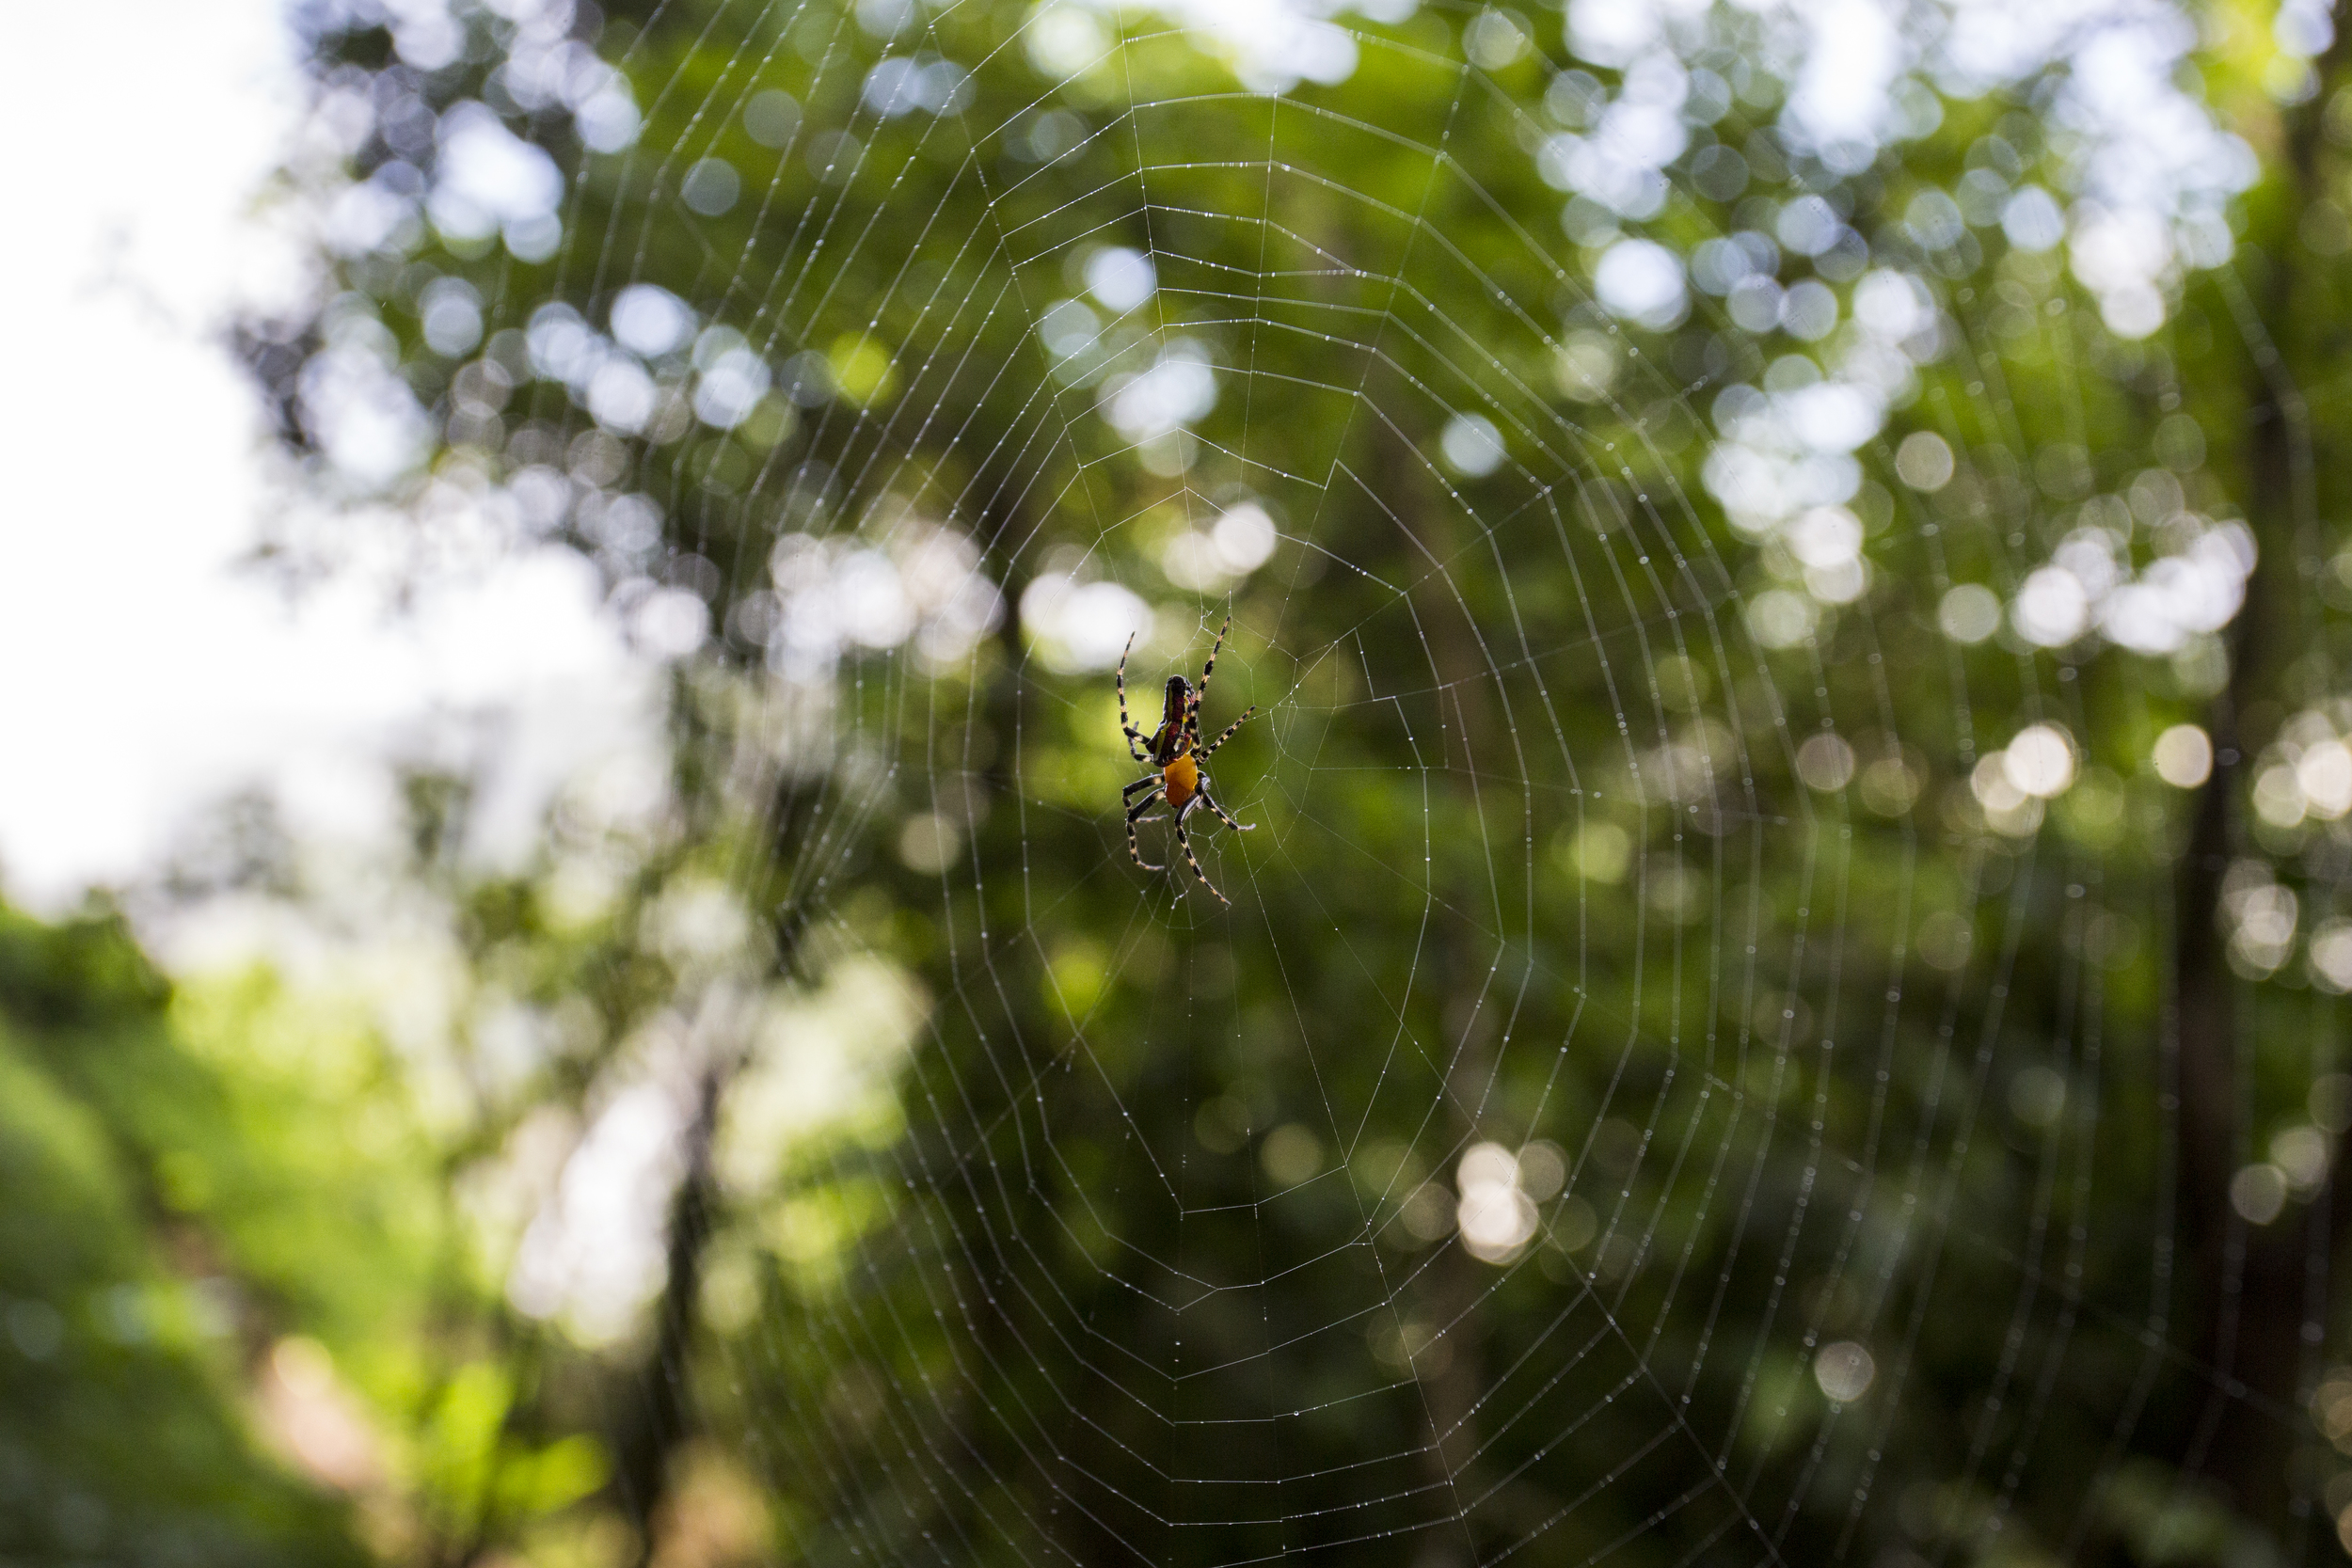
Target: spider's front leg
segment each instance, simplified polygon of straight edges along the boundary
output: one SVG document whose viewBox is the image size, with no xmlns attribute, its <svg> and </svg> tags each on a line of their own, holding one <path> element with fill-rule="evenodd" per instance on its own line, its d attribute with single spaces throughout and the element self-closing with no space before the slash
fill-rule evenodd
<svg viewBox="0 0 2352 1568">
<path fill-rule="evenodd" d="M 1198 695 L 1204 701 L 1217 657 L 1231 626 L 1230 610 L 1217 635 L 1205 663 Z"/>
<path fill-rule="evenodd" d="M 1253 705 L 1248 708 L 1216 737 L 1203 746 L 1196 744 L 1195 750 L 1199 756 L 1204 758 L 1212 753 L 1234 735 L 1242 725 L 1258 713 L 1257 708 Z M 1194 738 L 1198 742 L 1197 731 Z"/>
<path fill-rule="evenodd" d="M 1136 635 L 1132 632 L 1119 662 L 1115 682 L 1117 689 L 1122 732 L 1130 747 L 1131 758 L 1136 761 L 1150 761 L 1147 737 L 1131 722 L 1123 681 L 1124 667 Z"/>
</svg>

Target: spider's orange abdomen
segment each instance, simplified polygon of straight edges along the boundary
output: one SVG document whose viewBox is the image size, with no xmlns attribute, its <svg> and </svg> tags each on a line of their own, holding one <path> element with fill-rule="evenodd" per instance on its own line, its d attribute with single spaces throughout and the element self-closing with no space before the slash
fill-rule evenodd
<svg viewBox="0 0 2352 1568">
<path fill-rule="evenodd" d="M 1180 814 L 1198 789 L 1199 770 L 1196 760 L 1188 751 L 1171 760 L 1163 770 L 1164 788 L 1169 805 Z"/>
</svg>

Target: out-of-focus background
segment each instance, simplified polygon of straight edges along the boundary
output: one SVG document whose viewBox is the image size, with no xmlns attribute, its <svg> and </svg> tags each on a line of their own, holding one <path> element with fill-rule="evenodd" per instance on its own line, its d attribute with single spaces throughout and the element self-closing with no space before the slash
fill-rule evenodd
<svg viewBox="0 0 2352 1568">
<path fill-rule="evenodd" d="M 390 749 L 451 744 L 437 714 L 463 708 L 602 713 L 612 736 L 643 721 L 626 696 L 628 651 L 601 622 L 593 580 L 552 562 L 498 559 L 393 614 L 386 574 L 363 567 L 296 601 L 245 566 L 284 515 L 315 501 L 268 445 L 268 413 L 224 339 L 241 313 L 295 310 L 320 288 L 314 226 L 275 185 L 301 151 L 313 85 L 287 7 L 262 0 L 199 8 L 112 4 L 25 19 L 7 66 L 12 129 L 62 150 L 24 171 L 34 243 L 10 262 L 27 361 L 43 368 L 9 388 L 8 413 L 24 451 L 54 454 L 23 473 L 3 635 L 14 667 L 54 674 L 12 685 L 8 723 L 32 765 L 8 769 L 4 847 L 12 895 L 48 910 L 71 905 L 90 882 L 126 883 L 151 872 L 226 794 L 264 791 L 308 840 L 358 843 L 383 834 L 393 816 L 374 762 Z M 518 766 L 516 833 L 532 831 L 520 796 L 540 795 L 596 741 L 536 725 Z M 107 92 L 72 83 L 68 62 L 111 48 Z"/>
<path fill-rule="evenodd" d="M 0 84 L 13 162 L 11 489 L 0 615 L 0 1554 L 26 1562 L 1234 1562 L 1316 1552 L 1350 1561 L 2287 1563 L 2352 1551 L 2352 1316 L 2344 1304 L 2352 934 L 2352 545 L 2343 525 L 2352 82 L 2326 6 L 1592 0 L 1515 5 L 932 0 L 108 0 L 11 17 Z M 1115 819 L 1168 678 L 1216 652 L 1200 718 L 1229 827 Z"/>
</svg>

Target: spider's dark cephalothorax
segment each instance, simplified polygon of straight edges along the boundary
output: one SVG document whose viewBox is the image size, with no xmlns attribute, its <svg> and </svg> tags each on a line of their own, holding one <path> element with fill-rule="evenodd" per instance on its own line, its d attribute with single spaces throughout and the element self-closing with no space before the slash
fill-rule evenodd
<svg viewBox="0 0 2352 1568">
<path fill-rule="evenodd" d="M 1126 786 L 1122 793 L 1131 857 L 1147 871 L 1166 869 L 1142 861 L 1136 829 L 1141 822 L 1161 820 L 1143 814 L 1164 798 L 1173 810 L 1172 832 L 1194 875 L 1223 903 L 1231 904 L 1202 872 L 1186 837 L 1185 821 L 1194 810 L 1204 805 L 1226 827 L 1246 832 L 1255 826 L 1237 823 L 1210 794 L 1210 779 L 1200 766 L 1257 711 L 1252 705 L 1213 740 L 1202 742 L 1198 719 L 1230 622 L 1230 614 L 1211 649 L 1197 691 L 1182 674 L 1171 675 L 1167 684 L 1161 726 L 1149 736 L 1135 726 L 1129 717 L 1124 683 L 1126 654 L 1123 650 L 1117 675 L 1121 728 L 1135 761 L 1151 763 L 1154 771 Z"/>
</svg>

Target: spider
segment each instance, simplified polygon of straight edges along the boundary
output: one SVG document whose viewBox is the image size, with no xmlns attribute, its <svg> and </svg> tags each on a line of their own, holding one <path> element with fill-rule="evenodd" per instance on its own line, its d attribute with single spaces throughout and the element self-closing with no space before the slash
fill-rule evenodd
<svg viewBox="0 0 2352 1568">
<path fill-rule="evenodd" d="M 1198 716 L 1231 621 L 1230 613 L 1212 646 L 1197 692 L 1182 674 L 1171 675 L 1167 682 L 1162 725 L 1148 736 L 1129 721 L 1123 670 L 1134 641 L 1132 634 L 1119 664 L 1117 681 L 1122 731 L 1134 760 L 1152 764 L 1155 771 L 1125 786 L 1122 795 L 1131 858 L 1148 872 L 1167 869 L 1142 861 L 1136 832 L 1139 822 L 1162 820 L 1142 815 L 1164 797 L 1174 811 L 1172 833 L 1193 873 L 1222 904 L 1231 904 L 1203 873 L 1186 837 L 1184 821 L 1196 808 L 1204 804 L 1226 827 L 1243 832 L 1255 827 L 1237 823 L 1210 794 L 1210 777 L 1199 767 L 1256 713 L 1254 705 L 1215 739 L 1202 744 Z"/>
</svg>

